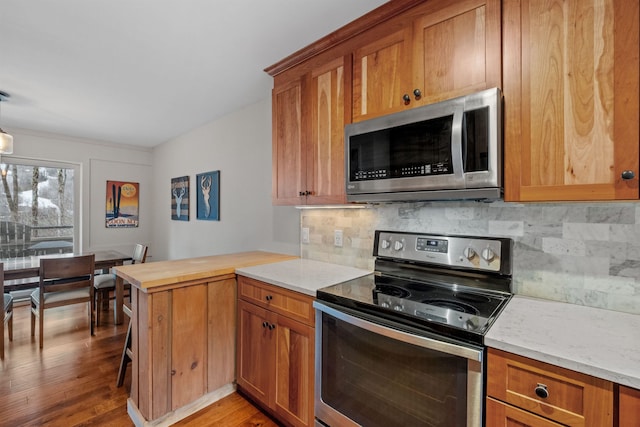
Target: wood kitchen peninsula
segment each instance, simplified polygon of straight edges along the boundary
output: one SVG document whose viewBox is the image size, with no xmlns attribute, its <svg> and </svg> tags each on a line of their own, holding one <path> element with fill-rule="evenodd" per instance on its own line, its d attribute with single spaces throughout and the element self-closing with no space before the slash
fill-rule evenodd
<svg viewBox="0 0 640 427">
<path fill-rule="evenodd" d="M 132 320 L 132 370 L 131 392 L 127 406 L 128 414 L 137 426 L 160 426 L 169 425 L 203 408 L 234 391 L 235 367 L 236 268 L 252 266 L 294 259 L 296 256 L 257 251 L 130 265 L 115 268 L 116 275 L 132 284 Z"/>
</svg>

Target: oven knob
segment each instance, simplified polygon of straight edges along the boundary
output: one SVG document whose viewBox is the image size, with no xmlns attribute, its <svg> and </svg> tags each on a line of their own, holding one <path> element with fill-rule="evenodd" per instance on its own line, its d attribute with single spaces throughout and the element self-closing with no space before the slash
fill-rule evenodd
<svg viewBox="0 0 640 427">
<path fill-rule="evenodd" d="M 393 309 L 396 311 L 402 312 L 404 309 L 405 308 L 401 305 L 399 304 L 395 304 L 397 305 L 394 305 Z"/>
<path fill-rule="evenodd" d="M 394 244 L 394 250 L 396 251 L 400 251 L 403 247 L 403 243 L 400 241 L 395 241 Z"/>
<path fill-rule="evenodd" d="M 495 258 L 495 254 L 492 249 L 487 247 L 488 248 L 483 249 L 481 255 L 484 260 L 488 262 L 490 262 Z"/>
<path fill-rule="evenodd" d="M 381 307 L 386 308 L 390 308 L 390 304 L 388 302 L 384 301 L 380 303 Z"/>
<path fill-rule="evenodd" d="M 464 249 L 463 254 L 466 259 L 469 260 L 473 259 L 476 255 L 476 253 L 474 249 L 470 247 L 468 247 Z"/>
<path fill-rule="evenodd" d="M 384 249 L 388 249 L 390 246 L 390 241 L 388 240 L 382 240 L 381 243 L 381 248 Z"/>
</svg>

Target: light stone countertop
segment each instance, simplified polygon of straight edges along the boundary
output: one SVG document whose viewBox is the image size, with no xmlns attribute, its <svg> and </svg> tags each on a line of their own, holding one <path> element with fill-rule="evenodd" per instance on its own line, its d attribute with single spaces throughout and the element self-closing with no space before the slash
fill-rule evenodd
<svg viewBox="0 0 640 427">
<path fill-rule="evenodd" d="M 485 345 L 491 347 L 590 375 L 635 388 L 640 390 L 640 315 L 624 313 L 515 295 L 508 304 L 485 336 Z"/>
<path fill-rule="evenodd" d="M 236 274 L 259 280 L 291 290 L 315 297 L 318 289 L 360 277 L 371 273 L 371 271 L 335 264 L 306 259 L 291 260 L 249 267 L 237 268 Z"/>
</svg>

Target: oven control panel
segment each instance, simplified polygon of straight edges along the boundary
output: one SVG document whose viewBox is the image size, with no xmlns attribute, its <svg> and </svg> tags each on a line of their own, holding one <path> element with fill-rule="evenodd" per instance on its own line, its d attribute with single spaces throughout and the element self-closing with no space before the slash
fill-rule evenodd
<svg viewBox="0 0 640 427">
<path fill-rule="evenodd" d="M 511 274 L 512 239 L 472 236 L 435 235 L 405 232 L 382 231 L 378 230 L 375 234 L 374 249 L 374 256 L 435 264 L 450 267 L 459 267 L 474 270 L 498 272 L 502 274 Z"/>
</svg>

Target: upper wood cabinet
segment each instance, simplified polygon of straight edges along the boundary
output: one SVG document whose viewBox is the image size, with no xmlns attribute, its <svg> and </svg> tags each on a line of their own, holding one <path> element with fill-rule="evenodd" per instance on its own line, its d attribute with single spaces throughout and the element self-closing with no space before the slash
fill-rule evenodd
<svg viewBox="0 0 640 427">
<path fill-rule="evenodd" d="M 315 61 L 311 66 L 301 66 L 301 74 L 293 78 L 289 77 L 290 73 L 275 80 L 272 99 L 273 138 L 273 170 L 272 193 L 273 203 L 277 205 L 317 204 L 344 203 L 345 197 L 343 137 L 345 121 L 350 119 L 345 116 L 345 95 L 349 93 L 345 77 L 350 75 L 350 58 L 342 56 L 319 64 Z"/>
<path fill-rule="evenodd" d="M 505 102 L 505 201 L 534 201 L 638 199 L 639 149 L 639 75 L 638 0 L 504 0 L 502 13 L 503 33 L 503 91 Z"/>
<path fill-rule="evenodd" d="M 380 25 L 361 36 L 358 47 L 354 50 L 353 91 L 353 121 L 359 121 L 419 106 L 501 85 L 500 16 L 500 0 L 437 0 L 425 3 L 400 17 Z"/>
</svg>

